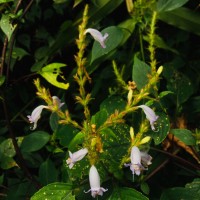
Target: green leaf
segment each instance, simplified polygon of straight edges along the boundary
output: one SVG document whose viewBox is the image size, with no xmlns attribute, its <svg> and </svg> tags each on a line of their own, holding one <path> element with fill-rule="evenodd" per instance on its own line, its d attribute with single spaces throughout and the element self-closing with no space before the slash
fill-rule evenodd
<svg viewBox="0 0 200 200">
<path fill-rule="evenodd" d="M 15 0 L 0 0 L 0 4 L 3 3 L 7 3 Z"/>
<path fill-rule="evenodd" d="M 1 160 L 0 164 L 0 167 L 5 170 L 10 169 L 10 168 L 18 166 L 18 165 L 13 158 L 10 157 L 6 157 L 5 156 L 1 157 L 2 162 Z"/>
<path fill-rule="evenodd" d="M 64 125 L 66 126 L 62 126 L 56 133 L 56 137 L 60 140 L 60 144 L 65 147 L 71 146 L 70 145 L 71 141 L 73 144 L 73 140 L 75 143 L 75 140 L 77 139 L 78 141 L 78 136 L 77 136 L 78 130 L 72 126 L 68 125 Z M 75 139 L 76 136 L 77 138 L 76 139 Z"/>
<path fill-rule="evenodd" d="M 68 146 L 69 149 L 72 150 L 76 149 L 78 147 L 76 146 L 82 144 L 84 140 L 85 134 L 81 132 L 80 132 L 76 134 L 70 142 Z"/>
<path fill-rule="evenodd" d="M 111 196 L 110 196 L 108 200 L 148 200 L 148 198 L 141 193 L 134 189 L 130 188 L 122 187 L 124 188 L 118 188 L 115 190 L 114 191 Z"/>
<path fill-rule="evenodd" d="M 157 5 L 157 11 L 160 12 L 170 11 L 178 8 L 182 6 L 188 2 L 190 0 L 158 0 Z"/>
<path fill-rule="evenodd" d="M 170 132 L 176 136 L 179 140 L 183 142 L 187 145 L 195 145 L 196 143 L 196 141 L 194 137 L 192 132 L 190 130 L 184 129 L 171 129 L 171 131 Z"/>
<path fill-rule="evenodd" d="M 101 135 L 103 144 L 104 151 L 105 153 L 101 155 L 104 165 L 107 166 L 107 170 L 111 173 L 118 179 L 123 179 L 123 172 L 120 167 L 122 158 L 123 158 L 125 154 L 126 156 L 128 145 L 129 147 L 130 139 L 129 133 L 130 127 L 124 124 L 118 124 L 114 126 L 109 128 L 106 128 L 101 131 Z"/>
<path fill-rule="evenodd" d="M 134 59 L 134 63 L 132 71 L 132 80 L 135 81 L 136 84 L 138 89 L 140 90 L 148 83 L 148 79 L 147 75 L 150 74 L 151 70 L 150 66 L 148 65 L 144 62 L 140 60 L 135 56 Z"/>
<path fill-rule="evenodd" d="M 49 141 L 50 137 L 48 133 L 43 131 L 36 131 L 27 136 L 25 136 L 22 142 L 21 146 L 21 150 L 25 152 L 33 152 L 39 150 L 46 145 L 47 142 Z"/>
<path fill-rule="evenodd" d="M 53 183 L 44 187 L 34 194 L 31 198 L 31 200 L 46 200 L 44 199 L 53 200 L 75 200 L 75 196 L 72 195 L 72 185 L 71 185 L 67 183 Z"/>
<path fill-rule="evenodd" d="M 8 42 L 9 41 L 12 35 L 12 34 L 16 27 L 16 25 L 13 26 L 10 21 L 10 16 L 8 15 L 3 14 L 0 21 L 0 26 L 2 30 L 8 38 Z"/>
<path fill-rule="evenodd" d="M 105 109 L 108 114 L 108 115 L 113 114 L 117 109 L 117 111 L 121 111 L 124 110 L 125 106 L 126 106 L 126 102 L 119 96 L 111 96 L 109 97 L 102 102 L 100 106 L 100 110 L 101 110 Z"/>
<path fill-rule="evenodd" d="M 51 129 L 54 131 L 59 127 L 59 122 L 58 124 L 59 118 L 59 117 L 57 113 L 53 112 L 54 113 L 51 113 L 50 117 L 50 121 L 49 121 Z"/>
<path fill-rule="evenodd" d="M 173 92 L 169 91 L 162 91 L 159 95 L 159 96 L 157 97 L 162 98 L 168 95 L 169 94 L 173 94 Z"/>
<path fill-rule="evenodd" d="M 54 163 L 49 159 L 48 159 L 40 165 L 39 172 L 39 179 L 41 184 L 42 182 L 42 185 L 46 185 L 57 181 L 58 174 L 58 170 L 56 168 Z"/>
<path fill-rule="evenodd" d="M 189 78 L 182 73 L 176 70 L 172 67 L 167 69 L 163 72 L 165 73 L 164 76 L 168 79 L 167 88 L 168 90 L 173 92 L 175 97 L 174 100 L 174 102 L 178 104 L 178 106 L 188 100 L 188 98 L 192 95 L 194 90 L 192 82 Z M 167 71 L 169 72 L 166 72 Z"/>
<path fill-rule="evenodd" d="M 92 56 L 90 64 L 92 64 L 96 59 L 100 58 L 105 55 L 109 53 L 118 47 L 122 41 L 123 37 L 123 33 L 121 29 L 120 28 L 115 26 L 110 26 L 112 27 L 108 27 L 102 31 L 102 34 L 108 33 L 109 35 L 105 43 L 106 44 L 106 48 L 102 48 L 98 42 L 96 40 L 92 48 Z"/>
<path fill-rule="evenodd" d="M 163 12 L 159 13 L 158 18 L 163 21 L 169 24 L 184 30 L 195 34 L 200 35 L 200 14 L 187 8 L 178 8 L 178 9 L 171 11 L 167 12 Z"/>
<path fill-rule="evenodd" d="M 67 65 L 60 63 L 52 63 L 42 68 L 38 73 L 42 76 L 50 83 L 55 86 L 59 88 L 66 89 L 64 90 L 68 89 L 69 85 L 69 83 L 58 82 L 57 78 L 59 77 L 63 79 L 64 81 L 64 77 L 60 75 L 62 74 L 61 73 L 60 68 L 64 67 Z"/>
<path fill-rule="evenodd" d="M 155 36 L 155 40 L 154 45 L 159 48 L 170 51 L 178 55 L 179 55 L 179 52 L 175 49 L 169 46 L 160 36 L 156 35 Z M 144 36 L 144 40 L 148 42 L 149 38 L 148 36 Z"/>
<path fill-rule="evenodd" d="M 91 123 L 96 125 L 96 129 L 97 129 L 106 121 L 108 117 L 108 113 L 107 113 L 106 109 L 102 109 L 98 112 L 93 116 L 92 115 Z"/>
<path fill-rule="evenodd" d="M 152 132 L 151 130 L 151 137 L 153 138 L 156 145 L 160 144 L 166 137 L 169 132 L 170 128 L 170 125 L 169 120 L 166 114 L 164 113 L 160 113 L 158 112 L 156 113 L 159 117 L 157 121 L 156 120 L 156 124 L 155 126 L 158 131 L 157 131 Z"/>
</svg>

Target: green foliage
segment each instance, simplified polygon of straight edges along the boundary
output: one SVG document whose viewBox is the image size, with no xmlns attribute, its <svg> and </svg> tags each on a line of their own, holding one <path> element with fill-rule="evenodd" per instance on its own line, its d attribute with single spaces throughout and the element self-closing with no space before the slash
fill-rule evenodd
<svg viewBox="0 0 200 200">
<path fill-rule="evenodd" d="M 64 183 L 53 183 L 46 186 L 41 189 L 36 193 L 35 193 L 33 197 L 31 197 L 31 200 L 39 200 L 43 199 L 56 200 L 66 199 L 67 200 L 75 200 L 75 198 L 72 194 L 71 192 L 72 186 L 70 184 Z"/>
<path fill-rule="evenodd" d="M 200 148 L 199 144 L 200 78 L 199 42 L 200 26 L 199 3 L 194 0 L 132 0 L 128 1 L 118 0 L 94 0 L 88 1 L 88 7 L 83 0 L 68 1 L 64 0 L 48 0 L 26 1 L 0 0 L 0 44 L 1 49 L 0 70 L 0 178 L 1 189 L 0 200 L 22 200 L 26 199 L 37 200 L 87 200 L 94 199 L 90 193 L 84 193 L 92 186 L 109 189 L 100 196 L 95 199 L 115 200 L 134 199 L 140 200 L 157 199 L 165 200 L 182 199 L 199 199 L 199 154 Z M 83 34 L 87 28 L 93 28 L 109 35 L 105 43 L 107 48 L 102 48 L 98 42 L 90 35 Z M 94 175 L 91 182 L 89 175 L 91 165 L 95 165 L 100 177 L 100 183 L 94 183 L 98 178 Z M 41 114 L 39 109 L 28 121 L 27 115 L 39 105 L 46 105 Z M 133 146 L 138 147 L 140 154 L 131 156 L 131 150 Z M 30 121 L 39 122 L 36 130 L 30 130 Z M 145 105 L 150 108 L 144 113 L 139 105 Z M 87 148 L 86 156 L 78 155 L 83 149 Z M 50 118 L 45 115 L 51 112 Z M 150 128 L 155 125 L 155 131 Z"/>
</svg>

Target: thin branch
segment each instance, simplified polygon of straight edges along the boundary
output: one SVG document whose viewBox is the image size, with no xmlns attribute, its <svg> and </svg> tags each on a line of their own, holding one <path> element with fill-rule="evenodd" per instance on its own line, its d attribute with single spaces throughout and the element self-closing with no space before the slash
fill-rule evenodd
<svg viewBox="0 0 200 200">
<path fill-rule="evenodd" d="M 4 94 L 2 95 L 4 98 L 3 103 L 3 107 L 5 118 L 7 125 L 7 129 L 8 127 L 9 134 L 12 140 L 13 145 L 17 156 L 18 160 L 16 160 L 16 162 L 19 166 L 24 172 L 25 176 L 34 184 L 37 189 L 41 188 L 41 185 L 39 184 L 31 173 L 26 166 L 25 161 L 19 147 L 13 130 L 11 122 L 9 117 L 8 110 L 6 103 L 5 97 Z"/>
</svg>

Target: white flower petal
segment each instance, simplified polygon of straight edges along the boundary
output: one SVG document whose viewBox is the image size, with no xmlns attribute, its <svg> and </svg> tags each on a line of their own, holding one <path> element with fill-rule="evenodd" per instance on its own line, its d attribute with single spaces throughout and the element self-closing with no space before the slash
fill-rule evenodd
<svg viewBox="0 0 200 200">
<path fill-rule="evenodd" d="M 141 105 L 137 107 L 142 108 L 145 114 L 147 119 L 149 120 L 152 130 L 155 131 L 154 123 L 156 122 L 159 117 L 160 116 L 157 116 L 153 110 L 149 107 L 145 105 Z"/>
<path fill-rule="evenodd" d="M 69 151 L 69 156 L 71 157 L 66 160 L 66 161 L 69 166 L 70 170 L 72 168 L 77 161 L 79 161 L 84 158 L 84 157 L 88 152 L 87 148 L 82 148 L 84 149 L 80 149 L 79 151 L 72 153 Z"/>
<path fill-rule="evenodd" d="M 37 128 L 37 123 L 41 116 L 41 113 L 44 108 L 48 108 L 48 106 L 41 105 L 37 107 L 32 111 L 32 114 L 27 116 L 30 122 L 30 123 L 34 123 L 32 130 L 35 130 L 36 126 Z"/>
<path fill-rule="evenodd" d="M 88 30 L 87 28 L 84 34 L 90 33 L 95 40 L 99 42 L 102 47 L 102 48 L 106 48 L 105 42 L 109 35 L 107 34 L 109 33 L 105 33 L 103 36 L 102 33 L 97 30 L 92 28 L 88 28 Z"/>
</svg>

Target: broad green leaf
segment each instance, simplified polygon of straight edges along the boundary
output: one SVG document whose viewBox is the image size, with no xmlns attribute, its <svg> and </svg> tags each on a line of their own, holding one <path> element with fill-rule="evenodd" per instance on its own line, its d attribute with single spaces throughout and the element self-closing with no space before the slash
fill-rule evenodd
<svg viewBox="0 0 200 200">
<path fill-rule="evenodd" d="M 138 89 L 140 90 L 148 83 L 148 79 L 147 75 L 150 74 L 151 70 L 150 66 L 148 65 L 144 62 L 140 60 L 135 56 L 134 59 L 134 63 L 132 71 L 132 80 L 135 81 L 136 84 Z"/>
<path fill-rule="evenodd" d="M 178 8 L 182 6 L 190 0 L 158 0 L 157 5 L 157 11 L 160 12 L 170 11 Z"/>
<path fill-rule="evenodd" d="M 96 59 L 100 58 L 105 55 L 109 53 L 118 47 L 122 41 L 123 37 L 123 33 L 121 29 L 120 28 L 115 26 L 110 26 L 112 27 L 108 27 L 102 31 L 102 34 L 108 33 L 109 35 L 105 43 L 106 44 L 106 48 L 102 48 L 98 42 L 96 40 L 92 48 L 92 52 L 91 65 Z"/>
<path fill-rule="evenodd" d="M 105 109 L 108 114 L 109 115 L 115 113 L 115 111 L 121 111 L 125 108 L 126 104 L 126 102 L 119 96 L 111 96 L 109 97 L 102 102 L 100 106 L 100 110 L 101 110 Z"/>
<path fill-rule="evenodd" d="M 155 126 L 157 130 L 153 132 L 154 131 L 151 131 L 151 135 L 150 135 L 153 139 L 156 145 L 160 144 L 166 137 L 169 132 L 170 128 L 170 125 L 169 120 L 166 114 L 162 113 L 156 112 L 156 115 L 160 116 L 159 117 L 157 121 L 156 122 Z"/>
<path fill-rule="evenodd" d="M 48 159 L 40 165 L 39 172 L 39 179 L 41 184 L 42 182 L 42 185 L 46 185 L 57 181 L 58 174 L 58 170 L 56 168 L 54 163 L 49 159 Z"/>
<path fill-rule="evenodd" d="M 16 26 L 17 25 L 12 25 L 10 21 L 10 16 L 8 15 L 3 14 L 0 21 L 0 26 L 2 30 L 8 38 L 9 41 L 11 37 L 14 30 L 15 30 Z"/>
<path fill-rule="evenodd" d="M 42 131 L 36 131 L 34 132 L 29 135 L 25 136 L 22 142 L 21 146 L 21 150 L 25 152 L 33 152 L 39 150 L 44 147 L 49 140 L 50 139 L 50 135 L 46 132 Z"/>
<path fill-rule="evenodd" d="M 101 135 L 103 144 L 104 153 L 101 155 L 102 161 L 107 167 L 107 170 L 111 173 L 118 179 L 122 179 L 123 177 L 123 172 L 120 167 L 122 158 L 126 155 L 128 146 L 129 146 L 130 142 L 129 129 L 130 129 L 128 125 L 122 124 L 118 124 L 114 126 L 109 128 L 106 128 L 101 131 Z"/>
<path fill-rule="evenodd" d="M 134 189 L 130 188 L 122 187 L 123 188 L 118 188 L 115 190 L 114 191 L 111 196 L 110 196 L 108 200 L 148 200 L 148 198 L 141 193 Z"/>
<path fill-rule="evenodd" d="M 190 130 L 184 129 L 171 129 L 171 131 L 170 132 L 176 136 L 179 140 L 183 142 L 187 145 L 195 145 L 196 143 L 196 141 L 194 137 L 192 132 Z"/>
<path fill-rule="evenodd" d="M 159 13 L 158 18 L 163 21 L 176 27 L 195 34 L 200 35 L 200 16 L 199 12 L 196 12 L 191 10 L 187 8 L 182 8 L 184 7 L 171 11 L 167 12 L 163 12 Z"/>
<path fill-rule="evenodd" d="M 23 49 L 21 48 L 15 47 L 12 52 L 12 57 L 15 59 L 21 60 L 24 56 L 29 55 L 29 53 Z"/>
<path fill-rule="evenodd" d="M 148 195 L 150 191 L 149 185 L 145 182 L 142 182 L 140 186 L 140 188 L 143 193 Z"/>
<path fill-rule="evenodd" d="M 31 198 L 31 200 L 64 200 L 75 200 L 75 196 L 72 195 L 72 185 L 71 185 L 67 183 L 53 183 L 44 187 L 34 194 Z"/>
<path fill-rule="evenodd" d="M 61 71 L 60 68 L 64 67 L 67 65 L 60 63 L 52 63 L 42 68 L 38 73 L 42 76 L 50 83 L 55 86 L 59 88 L 66 89 L 68 89 L 69 85 L 69 83 L 66 83 L 60 82 L 57 80 L 58 78 L 59 77 L 63 79 L 64 81 L 64 77 L 61 75 Z"/>
<path fill-rule="evenodd" d="M 73 142 L 71 143 L 75 142 L 76 139 L 77 139 L 78 141 L 78 135 L 77 137 L 78 132 L 79 131 L 75 128 L 69 125 L 65 125 L 61 127 L 61 129 L 60 127 L 56 133 L 56 137 L 60 140 L 60 144 L 65 147 L 67 147 L 71 146 L 70 143 Z M 76 138 L 75 140 L 75 136 Z"/>
<path fill-rule="evenodd" d="M 96 125 L 96 129 L 97 129 L 107 120 L 108 116 L 108 114 L 106 110 L 104 109 L 102 109 L 98 112 L 93 116 L 92 115 L 91 123 Z"/>
</svg>

